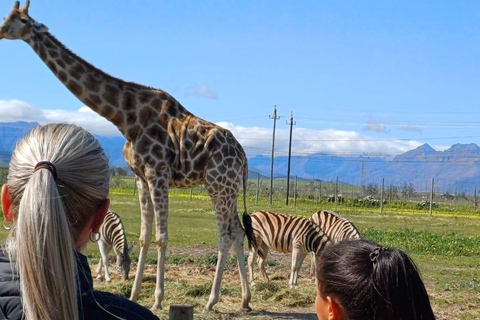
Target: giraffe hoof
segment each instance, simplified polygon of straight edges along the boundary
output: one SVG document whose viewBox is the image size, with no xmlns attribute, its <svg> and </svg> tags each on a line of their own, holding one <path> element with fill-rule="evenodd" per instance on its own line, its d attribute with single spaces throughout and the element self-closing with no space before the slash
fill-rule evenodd
<svg viewBox="0 0 480 320">
<path fill-rule="evenodd" d="M 208 309 L 205 307 L 202 311 L 203 314 L 207 314 L 215 312 L 214 311 L 212 308 Z"/>
<path fill-rule="evenodd" d="M 154 304 L 150 310 L 153 312 L 158 310 L 162 310 L 162 308 L 161 304 Z"/>
<path fill-rule="evenodd" d="M 238 313 L 247 313 L 252 311 L 252 310 L 248 305 L 246 306 L 242 306 L 238 311 Z"/>
</svg>

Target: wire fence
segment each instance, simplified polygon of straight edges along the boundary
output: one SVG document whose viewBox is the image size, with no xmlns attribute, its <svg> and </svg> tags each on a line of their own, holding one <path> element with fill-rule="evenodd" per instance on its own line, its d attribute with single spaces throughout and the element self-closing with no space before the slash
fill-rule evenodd
<svg viewBox="0 0 480 320">
<path fill-rule="evenodd" d="M 475 212 L 478 208 L 477 190 L 472 190 L 472 194 L 451 192 L 451 193 L 441 190 L 441 186 L 435 186 L 434 179 L 425 182 L 426 187 L 418 189 L 413 183 L 406 183 L 401 186 L 386 185 L 383 180 L 380 185 L 372 184 L 361 186 L 345 184 L 338 182 L 329 182 L 318 180 L 300 180 L 295 177 L 289 180 L 289 184 L 287 189 L 287 179 L 273 179 L 273 189 L 271 189 L 269 180 L 258 177 L 257 179 L 249 179 L 247 185 L 247 197 L 257 204 L 265 203 L 272 205 L 280 203 L 295 206 L 297 201 L 306 201 L 325 205 L 329 208 L 345 211 L 354 211 L 361 207 L 367 207 L 382 213 L 389 210 L 402 213 L 415 212 L 419 210 L 424 210 L 430 213 L 441 205 L 443 211 L 462 211 Z M 111 194 L 132 195 L 137 195 L 135 177 L 111 177 Z M 188 190 L 191 198 L 201 196 L 208 197 L 208 193 L 202 185 Z M 239 199 L 243 195 L 240 191 Z"/>
<path fill-rule="evenodd" d="M 280 203 L 295 206 L 297 201 L 307 201 L 326 205 L 330 208 L 345 211 L 354 211 L 360 207 L 366 207 L 382 212 L 391 210 L 408 213 L 422 209 L 432 213 L 438 206 L 442 206 L 443 210 L 477 212 L 479 205 L 476 187 L 470 192 L 445 191 L 443 186 L 452 184 L 445 181 L 438 183 L 433 179 L 424 182 L 423 187 L 419 187 L 417 183 L 405 183 L 400 186 L 394 186 L 387 183 L 383 180 L 379 183 L 371 183 L 361 186 L 342 183 L 338 181 L 302 180 L 292 177 L 287 185 L 287 179 L 274 179 L 270 189 L 270 180 L 259 176 L 256 178 L 249 178 L 247 185 L 247 196 L 257 204 L 264 203 L 271 205 Z M 135 177 L 121 176 L 112 174 L 109 192 L 113 195 L 125 195 L 138 196 L 136 181 Z M 191 199 L 200 195 L 208 197 L 208 193 L 202 185 L 188 190 Z M 9 168 L 0 168 L 0 186 L 5 183 Z"/>
</svg>

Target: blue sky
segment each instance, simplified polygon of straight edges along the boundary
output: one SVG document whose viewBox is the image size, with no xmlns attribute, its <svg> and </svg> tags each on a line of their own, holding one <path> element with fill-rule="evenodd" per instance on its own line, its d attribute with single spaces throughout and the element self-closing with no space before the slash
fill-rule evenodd
<svg viewBox="0 0 480 320">
<path fill-rule="evenodd" d="M 273 120 L 269 118 L 276 105 L 280 118 L 277 122 L 276 155 L 287 155 L 290 113 L 294 118 L 292 155 L 305 155 L 318 152 L 354 155 L 398 154 L 426 143 L 440 151 L 456 143 L 480 143 L 480 1 L 248 1 L 78 1 L 32 1 L 29 12 L 33 18 L 49 27 L 50 32 L 75 53 L 112 76 L 162 89 L 170 93 L 194 114 L 230 129 L 247 150 L 248 155 L 270 154 Z M 19 41 L 0 40 L 0 123 L 21 120 L 45 122 L 65 121 L 80 124 L 96 134 L 119 135 L 118 130 L 88 110 L 57 80 L 26 43 Z M 0 13 L 8 16 L 14 1 L 1 0 Z"/>
</svg>

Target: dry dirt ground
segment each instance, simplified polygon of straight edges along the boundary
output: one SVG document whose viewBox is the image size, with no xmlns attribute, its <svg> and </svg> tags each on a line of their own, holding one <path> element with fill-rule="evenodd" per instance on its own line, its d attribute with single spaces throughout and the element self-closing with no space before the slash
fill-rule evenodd
<svg viewBox="0 0 480 320">
<path fill-rule="evenodd" d="M 250 304 L 252 311 L 248 313 L 242 313 L 236 312 L 241 302 L 240 284 L 237 266 L 231 264 L 225 268 L 222 283 L 222 290 L 219 301 L 214 307 L 215 312 L 203 314 L 202 310 L 208 298 L 215 271 L 215 266 L 195 263 L 167 264 L 165 278 L 165 296 L 163 304 L 164 310 L 154 312 L 162 319 L 169 319 L 168 309 L 170 305 L 179 304 L 189 304 L 194 306 L 194 319 L 210 320 L 217 319 L 246 319 L 250 320 L 269 319 L 296 319 L 317 320 L 314 304 L 315 294 L 315 284 L 308 275 L 310 266 L 310 257 L 306 257 L 299 276 L 299 289 L 288 289 L 288 280 L 291 262 L 291 255 L 269 252 L 268 261 L 274 261 L 274 265 L 267 266 L 267 272 L 274 291 L 278 289 L 278 293 L 276 297 L 267 296 L 261 286 L 266 284 L 261 278 L 257 268 L 255 268 L 257 287 L 251 288 L 252 298 Z M 108 284 L 95 282 L 96 289 L 129 296 L 136 268 L 136 264 L 132 262 L 131 279 L 124 284 L 115 273 L 114 261 L 112 256 L 111 267 L 112 282 Z M 149 308 L 153 303 L 153 297 L 156 269 L 155 265 L 147 265 L 142 286 L 142 292 L 138 302 Z M 216 248 L 186 248 L 168 248 L 167 256 L 171 255 L 194 258 L 216 254 Z M 437 320 L 460 319 L 457 315 L 459 306 L 452 305 L 448 308 L 444 308 L 435 310 Z M 197 298 L 185 297 L 185 290 L 191 290 L 192 285 L 204 288 Z M 92 266 L 92 273 L 95 277 L 96 266 Z M 290 303 L 298 298 L 299 303 Z"/>
<path fill-rule="evenodd" d="M 208 298 L 210 290 L 199 299 L 195 299 L 189 303 L 178 297 L 184 294 L 176 283 L 185 281 L 190 286 L 206 284 L 210 285 L 214 278 L 215 266 L 211 265 L 200 265 L 191 263 L 173 264 L 167 264 L 165 276 L 165 287 L 164 310 L 155 313 L 162 319 L 168 319 L 168 311 L 169 305 L 178 304 L 194 304 L 194 319 L 247 319 L 251 320 L 264 319 L 301 319 L 312 320 L 317 319 L 314 308 L 315 290 L 315 284 L 308 276 L 310 265 L 310 257 L 305 258 L 299 278 L 299 290 L 288 289 L 288 278 L 290 270 L 291 256 L 274 252 L 270 252 L 267 259 L 275 262 L 275 266 L 266 266 L 271 282 L 280 287 L 278 301 L 265 300 L 256 288 L 251 288 L 252 298 L 250 304 L 252 311 L 248 313 L 237 313 L 241 300 L 239 275 L 236 265 L 229 265 L 225 270 L 222 281 L 222 290 L 219 301 L 214 307 L 214 312 L 203 314 L 202 309 Z M 115 273 L 114 260 L 111 256 L 110 267 L 110 273 L 112 277 L 112 282 L 108 284 L 95 281 L 95 289 L 103 291 L 107 291 L 128 296 L 130 291 L 124 292 L 124 286 L 131 288 L 136 268 L 136 263 L 132 263 L 130 274 L 130 280 L 122 285 L 119 276 Z M 141 295 L 138 302 L 149 308 L 153 303 L 153 293 L 155 285 L 156 266 L 148 264 L 145 270 Z M 168 249 L 167 255 L 178 255 L 192 258 L 216 254 L 216 248 L 209 249 L 201 247 L 195 248 L 172 248 Z M 284 299 L 289 299 L 290 295 L 294 297 L 298 295 L 302 299 L 308 299 L 306 303 L 300 302 L 301 306 L 288 306 Z M 264 283 L 256 267 L 254 276 L 259 287 Z M 95 279 L 96 265 L 91 266 L 93 276 Z"/>
</svg>

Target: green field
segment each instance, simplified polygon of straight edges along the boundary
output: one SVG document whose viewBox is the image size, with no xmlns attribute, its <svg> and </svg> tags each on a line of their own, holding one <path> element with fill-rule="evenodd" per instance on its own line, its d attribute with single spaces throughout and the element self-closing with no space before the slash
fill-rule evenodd
<svg viewBox="0 0 480 320">
<path fill-rule="evenodd" d="M 209 197 L 201 192 L 191 195 L 189 190 L 170 190 L 169 234 L 169 248 L 167 252 L 166 291 L 163 310 L 157 313 L 163 319 L 168 319 L 168 305 L 173 304 L 194 304 L 196 319 L 260 319 L 287 316 L 291 318 L 315 319 L 314 312 L 315 287 L 306 274 L 310 260 L 306 259 L 300 277 L 300 289 L 288 290 L 289 256 L 269 256 L 267 271 L 271 276 L 271 282 L 267 284 L 257 278 L 257 286 L 252 289 L 252 314 L 238 315 L 234 312 L 240 304 L 240 290 L 235 260 L 231 257 L 225 272 L 220 301 L 214 308 L 220 313 L 202 315 L 201 310 L 208 299 L 216 258 L 217 234 L 215 216 Z M 363 236 L 385 245 L 401 248 L 410 254 L 418 265 L 425 283 L 438 319 L 480 319 L 480 307 L 478 303 L 480 296 L 480 238 L 479 234 L 480 216 L 474 211 L 455 211 L 448 207 L 439 206 L 432 217 L 424 210 L 410 210 L 406 213 L 397 213 L 392 209 L 387 213 L 380 214 L 377 208 L 337 208 L 337 212 L 352 220 Z M 111 209 L 121 214 L 130 243 L 138 243 L 140 216 L 138 200 L 135 196 L 111 194 Z M 285 206 L 283 201 L 275 201 L 271 208 L 264 199 L 256 206 L 254 196 L 247 198 L 249 213 L 258 210 L 268 210 L 307 217 L 316 210 L 333 208 L 333 203 L 298 200 L 295 206 Z M 155 281 L 154 271 L 156 266 L 152 265 L 147 268 L 151 271 L 145 278 L 139 303 L 151 307 Z M 121 282 L 116 278 L 109 284 L 96 284 L 100 289 L 128 296 L 133 281 Z M 91 244 L 85 249 L 93 266 L 99 261 L 97 245 Z M 153 264 L 157 261 L 154 242 L 150 248 L 149 263 Z M 139 251 L 137 247 L 131 256 L 136 259 Z M 3 240 L 7 231 L 1 230 L 0 235 Z"/>
</svg>

